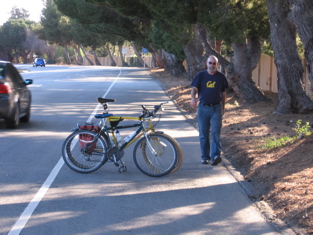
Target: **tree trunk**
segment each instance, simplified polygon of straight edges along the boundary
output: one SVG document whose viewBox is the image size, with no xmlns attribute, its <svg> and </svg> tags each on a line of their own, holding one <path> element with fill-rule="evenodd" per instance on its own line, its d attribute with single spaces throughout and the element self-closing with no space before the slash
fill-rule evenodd
<svg viewBox="0 0 313 235">
<path fill-rule="evenodd" d="M 256 85 L 252 79 L 252 71 L 256 68 L 261 55 L 261 42 L 257 39 L 249 39 L 244 43 L 233 43 L 234 54 L 233 61 L 234 70 L 227 70 L 227 75 L 230 85 L 234 90 L 239 97 L 248 103 L 256 103 L 262 101 L 270 101 Z"/>
<path fill-rule="evenodd" d="M 66 64 L 71 64 L 71 62 L 69 54 L 67 45 L 64 45 L 64 56 Z"/>
<path fill-rule="evenodd" d="M 137 45 L 136 46 L 135 42 L 132 41 L 131 43 L 136 55 L 137 55 L 137 58 L 140 63 L 143 67 L 148 67 L 148 66 L 142 58 L 141 54 L 138 50 Z"/>
<path fill-rule="evenodd" d="M 312 68 L 313 70 L 313 26 L 312 28 L 313 22 L 313 4 L 312 0 L 292 0 L 291 7 L 292 10 L 290 15 L 293 22 L 295 23 L 297 31 L 302 42 L 304 46 L 305 52 L 306 66 L 308 70 L 308 76 L 311 83 L 311 89 L 313 92 L 313 73 Z"/>
<path fill-rule="evenodd" d="M 43 54 L 46 54 L 48 58 L 47 57 L 47 62 L 50 61 L 55 63 L 56 61 L 56 46 L 54 45 L 49 45 L 51 46 L 47 46 L 42 50 Z"/>
<path fill-rule="evenodd" d="M 116 62 L 115 62 L 109 47 L 108 42 L 106 45 L 106 49 L 109 55 L 111 62 L 111 66 L 116 66 Z"/>
<path fill-rule="evenodd" d="M 128 67 L 128 65 L 126 61 L 125 62 L 124 57 L 122 52 L 122 48 L 123 46 L 122 45 L 118 45 L 120 58 L 122 63 L 122 67 Z"/>
<path fill-rule="evenodd" d="M 272 47 L 275 55 L 274 60 L 277 68 L 278 86 L 278 104 L 274 112 L 285 114 L 290 113 L 305 113 L 313 110 L 313 104 L 306 94 L 304 88 L 302 80 L 303 78 L 303 69 L 301 61 L 297 51 L 296 40 L 296 33 L 294 25 L 289 21 L 288 16 L 290 12 L 288 2 L 285 0 L 279 0 L 275 1 L 271 0 L 267 0 L 268 13 L 270 21 Z"/>
<path fill-rule="evenodd" d="M 234 58 L 232 63 L 227 60 L 214 50 L 207 40 L 207 35 L 205 29 L 198 24 L 196 27 L 196 32 L 201 40 L 207 58 L 210 55 L 214 55 L 218 58 L 219 62 L 226 70 L 226 75 L 230 86 L 235 92 L 238 97 L 248 103 L 256 103 L 262 101 L 270 101 L 261 91 L 255 84 L 252 79 L 252 72 L 256 67 L 260 57 L 261 53 L 261 43 L 256 39 L 247 39 L 245 43 L 233 43 L 234 53 Z"/>
<path fill-rule="evenodd" d="M 95 65 L 93 63 L 88 56 L 85 49 L 81 44 L 80 46 L 83 52 L 85 57 L 89 63 L 91 65 Z"/>
<path fill-rule="evenodd" d="M 155 66 L 158 66 L 160 68 L 164 68 L 164 64 L 161 57 L 159 52 L 151 45 L 150 46 L 152 49 L 154 53 L 153 54 L 155 61 Z"/>
<path fill-rule="evenodd" d="M 184 49 L 184 53 L 186 57 L 186 61 L 188 69 L 187 70 L 189 79 L 192 80 L 197 73 L 202 70 L 206 69 L 206 60 L 207 60 L 206 56 L 203 56 L 204 48 L 200 36 L 199 38 L 199 34 L 195 33 L 194 35 L 194 39 L 189 42 L 183 49 Z M 197 26 L 195 26 L 193 31 L 197 32 Z"/>
<path fill-rule="evenodd" d="M 29 53 L 30 55 L 31 50 L 28 50 L 24 49 L 23 52 L 23 63 L 26 64 L 27 64 L 28 61 L 27 60 Z"/>
<path fill-rule="evenodd" d="M 14 50 L 15 54 L 14 52 L 15 62 L 16 63 L 18 64 L 19 62 L 19 55 L 18 50 Z"/>
<path fill-rule="evenodd" d="M 80 47 L 75 44 L 73 46 L 76 60 L 78 65 L 82 65 L 83 63 L 83 58 L 80 52 Z"/>
<path fill-rule="evenodd" d="M 205 51 L 201 38 L 200 38 L 198 33 L 197 33 L 199 29 L 199 25 L 195 25 L 194 28 L 195 33 L 194 35 L 194 39 L 187 44 L 184 48 L 184 51 L 188 68 L 188 76 L 191 81 L 197 73 L 202 70 L 206 69 L 206 64 L 207 56 L 203 56 L 203 52 Z M 207 31 L 205 31 L 206 35 L 206 41 L 207 41 L 209 45 L 213 45 L 212 48 L 219 54 L 221 53 L 221 49 L 223 41 L 221 40 L 218 41 L 214 39 L 212 39 Z"/>
<path fill-rule="evenodd" d="M 14 59 L 14 58 L 10 52 L 7 52 L 7 60 L 12 63 Z"/>
<path fill-rule="evenodd" d="M 184 53 L 186 57 L 187 69 L 188 76 L 189 80 L 192 80 L 199 71 L 206 69 L 206 58 L 202 56 L 202 52 L 200 53 L 196 53 L 195 44 L 194 46 L 194 41 L 190 41 L 184 48 Z"/>
<path fill-rule="evenodd" d="M 172 75 L 178 76 L 185 72 L 185 69 L 182 63 L 184 62 L 178 59 L 177 59 L 175 55 L 168 53 L 164 51 L 163 53 L 164 55 L 164 59 L 165 71 L 169 71 Z"/>
<path fill-rule="evenodd" d="M 94 62 L 95 60 L 96 65 L 101 65 L 100 60 L 99 62 L 98 58 L 96 54 L 96 52 L 97 51 L 93 50 Z"/>
</svg>

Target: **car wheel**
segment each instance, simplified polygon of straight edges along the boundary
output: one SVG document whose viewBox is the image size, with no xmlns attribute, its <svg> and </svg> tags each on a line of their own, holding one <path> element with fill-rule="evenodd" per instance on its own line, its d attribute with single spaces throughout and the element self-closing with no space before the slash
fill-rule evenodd
<svg viewBox="0 0 313 235">
<path fill-rule="evenodd" d="M 17 103 L 14 110 L 14 111 L 10 117 L 6 118 L 5 119 L 5 124 L 7 128 L 13 129 L 17 127 L 19 123 L 20 118 L 19 117 L 19 107 Z"/>
<path fill-rule="evenodd" d="M 22 122 L 29 122 L 31 113 L 31 108 L 30 103 L 29 105 L 26 112 L 25 116 L 21 117 L 20 120 Z"/>
</svg>

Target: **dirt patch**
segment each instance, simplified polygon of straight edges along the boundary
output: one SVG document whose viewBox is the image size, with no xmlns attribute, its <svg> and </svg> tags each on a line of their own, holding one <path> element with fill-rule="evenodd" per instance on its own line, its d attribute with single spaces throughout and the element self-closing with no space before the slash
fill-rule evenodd
<svg viewBox="0 0 313 235">
<path fill-rule="evenodd" d="M 234 93 L 227 94 L 226 111 L 223 119 L 222 140 L 224 155 L 238 172 L 240 172 L 246 183 L 251 185 L 253 189 L 253 195 L 250 195 L 251 199 L 257 202 L 266 202 L 271 208 L 274 214 L 271 219 L 279 219 L 283 221 L 297 233 L 306 234 L 313 234 L 313 176 L 313 135 L 306 136 L 282 147 L 271 149 L 269 150 L 263 147 L 266 138 L 270 138 L 293 137 L 298 135 L 294 129 L 297 121 L 301 119 L 303 124 L 307 122 L 311 125 L 313 122 L 313 115 L 307 114 L 280 115 L 273 113 L 277 103 L 277 94 L 271 93 L 265 95 L 271 99 L 270 103 L 265 102 L 249 105 L 242 102 L 236 97 Z M 179 107 L 191 116 L 192 121 L 196 122 L 196 109 L 191 109 L 189 104 L 190 100 L 190 82 L 186 74 L 179 77 L 175 77 L 165 73 L 163 69 L 152 69 L 151 73 L 160 82 L 171 98 L 176 102 Z"/>
</svg>

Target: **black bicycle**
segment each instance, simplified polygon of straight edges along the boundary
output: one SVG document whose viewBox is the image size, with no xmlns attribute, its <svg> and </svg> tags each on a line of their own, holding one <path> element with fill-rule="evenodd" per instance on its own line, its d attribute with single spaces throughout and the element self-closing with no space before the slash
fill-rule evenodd
<svg viewBox="0 0 313 235">
<path fill-rule="evenodd" d="M 108 161 L 112 161 L 119 169 L 119 172 L 126 172 L 127 168 L 122 159 L 124 155 L 124 149 L 136 142 L 133 152 L 133 159 L 138 169 L 143 173 L 149 176 L 156 177 L 160 177 L 175 172 L 181 167 L 183 160 L 183 154 L 179 143 L 172 137 L 160 131 L 155 131 L 155 127 L 162 117 L 163 106 L 167 101 L 155 106 L 151 112 L 142 104 L 142 114 L 138 117 L 115 116 L 108 112 L 108 103 L 116 100 L 110 99 L 98 98 L 98 102 L 103 106 L 104 110 L 103 114 L 96 114 L 94 118 L 101 119 L 99 125 L 95 125 L 91 123 L 79 124 L 72 134 L 67 137 L 62 147 L 62 155 L 65 162 L 72 170 L 82 173 L 89 173 L 97 170 Z M 136 130 L 125 138 L 120 138 L 119 133 L 119 129 L 138 127 Z M 124 120 L 132 120 L 139 121 L 131 125 L 118 125 Z"/>
</svg>

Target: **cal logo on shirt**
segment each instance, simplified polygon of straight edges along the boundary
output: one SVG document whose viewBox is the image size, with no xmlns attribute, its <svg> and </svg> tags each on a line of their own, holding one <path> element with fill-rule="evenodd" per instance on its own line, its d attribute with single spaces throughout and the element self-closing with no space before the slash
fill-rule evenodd
<svg viewBox="0 0 313 235">
<path fill-rule="evenodd" d="M 206 83 L 206 87 L 209 88 L 214 88 L 216 83 L 216 82 L 209 81 Z"/>
</svg>

